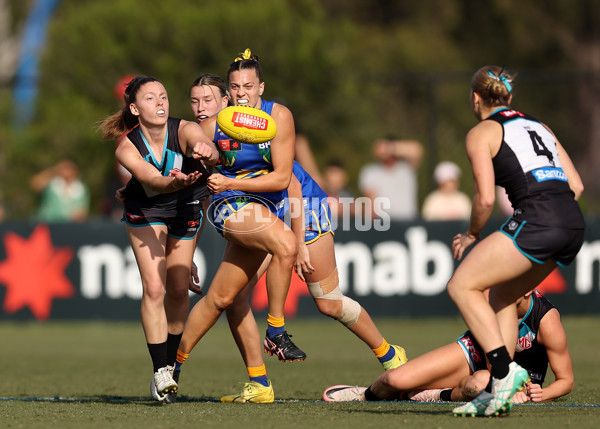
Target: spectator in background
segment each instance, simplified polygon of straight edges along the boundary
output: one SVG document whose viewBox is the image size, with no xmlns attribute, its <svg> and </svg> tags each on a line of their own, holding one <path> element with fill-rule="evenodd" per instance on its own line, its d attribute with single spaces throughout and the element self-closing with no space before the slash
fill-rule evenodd
<svg viewBox="0 0 600 429">
<path fill-rule="evenodd" d="M 377 162 L 366 165 L 361 171 L 359 177 L 359 187 L 362 195 L 371 200 L 371 216 L 376 217 L 381 217 L 382 212 L 387 213 L 393 221 L 411 220 L 416 218 L 419 212 L 418 203 L 418 195 L 417 170 L 421 163 L 424 151 L 423 147 L 419 142 L 412 140 L 377 139 L 373 145 L 373 153 Z"/>
<path fill-rule="evenodd" d="M 80 178 L 80 171 L 77 165 L 71 160 L 63 160 L 57 164 L 36 174 L 30 181 L 31 189 L 41 194 L 41 201 L 37 216 L 39 220 L 47 222 L 61 221 L 82 222 L 86 220 L 89 214 L 90 198 L 89 191 L 86 185 Z"/>
<path fill-rule="evenodd" d="M 472 203 L 470 198 L 464 193 L 459 190 L 460 184 L 461 169 L 458 165 L 450 161 L 445 161 L 438 164 L 434 171 L 434 178 L 438 188 L 432 192 L 426 197 L 423 205 L 422 214 L 423 219 L 431 221 L 468 220 L 470 216 Z"/>
<path fill-rule="evenodd" d="M 353 193 L 348 189 L 349 177 L 346 168 L 342 161 L 337 159 L 333 159 L 326 164 L 323 173 L 323 189 L 327 194 L 329 198 L 329 203 L 332 213 L 333 218 L 337 218 L 343 215 L 343 210 L 349 210 L 350 217 L 354 215 L 354 210 Z M 342 198 L 347 200 L 345 202 L 341 200 Z"/>
</svg>

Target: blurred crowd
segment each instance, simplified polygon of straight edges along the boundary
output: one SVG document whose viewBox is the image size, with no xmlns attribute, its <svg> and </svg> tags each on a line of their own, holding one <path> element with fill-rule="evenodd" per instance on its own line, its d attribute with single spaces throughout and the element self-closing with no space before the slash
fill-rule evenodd
<svg viewBox="0 0 600 429">
<path fill-rule="evenodd" d="M 426 154 L 423 146 L 419 141 L 392 137 L 378 138 L 371 145 L 371 159 L 362 166 L 358 172 L 356 188 L 350 184 L 352 175 L 342 158 L 328 159 L 318 165 L 306 135 L 297 133 L 295 158 L 327 194 L 334 218 L 360 216 L 364 219 L 375 219 L 386 217 L 392 221 L 411 221 L 419 219 L 436 221 L 469 220 L 472 196 L 461 189 L 461 168 L 454 162 L 445 159 L 434 167 L 431 189 L 420 189 L 419 177 L 422 177 L 423 160 Z M 91 213 L 98 212 L 98 216 L 118 222 L 122 217 L 122 207 L 115 197 L 116 191 L 125 185 L 131 177 L 130 173 L 115 161 L 114 174 L 107 183 L 101 201 L 92 201 L 89 188 L 82 177 L 81 166 L 69 159 L 65 159 L 33 175 L 30 180 L 30 189 L 38 195 L 37 208 L 32 217 L 36 220 L 46 222 L 82 222 L 88 220 Z M 134 77 L 126 74 L 114 86 L 114 98 L 122 102 L 126 84 Z M 512 214 L 511 206 L 503 191 L 499 187 L 497 202 L 499 211 L 503 214 Z M 7 208 L 0 192 L 0 223 L 7 218 Z M 419 195 L 423 195 L 423 205 L 419 203 Z M 120 140 L 115 142 L 115 148 L 119 145 Z"/>
<path fill-rule="evenodd" d="M 424 147 L 419 141 L 384 138 L 376 139 L 372 145 L 372 161 L 365 164 L 358 173 L 357 191 L 350 186 L 350 174 L 343 160 L 339 158 L 326 160 L 321 170 L 318 166 L 307 137 L 299 133 L 296 143 L 296 159 L 329 196 L 333 216 L 338 217 L 345 213 L 352 217 L 357 215 L 368 216 L 372 219 L 388 216 L 391 221 L 410 221 L 418 219 L 434 221 L 469 220 L 471 208 L 471 196 L 461 190 L 461 168 L 454 162 L 445 160 L 436 165 L 433 172 L 433 181 L 435 188 L 425 195 L 422 206 L 419 206 L 419 182 L 418 177 L 424 155 Z M 29 187 L 39 196 L 38 207 L 34 215 L 34 219 L 45 222 L 82 222 L 89 218 L 91 210 L 90 191 L 81 176 L 80 167 L 72 160 L 66 159 L 32 176 Z M 114 199 L 115 192 L 129 180 L 130 174 L 119 165 L 115 163 L 115 175 L 107 187 L 105 196 L 99 205 L 100 215 L 118 222 L 122 215 L 122 206 Z M 511 214 L 511 207 L 503 191 L 499 189 L 497 198 L 499 211 L 504 214 Z M 5 208 L 0 194 L 0 221 L 5 220 Z"/>
<path fill-rule="evenodd" d="M 339 216 L 345 209 L 352 217 L 358 214 L 375 219 L 387 215 L 391 221 L 412 221 L 420 218 L 429 221 L 469 220 L 471 210 L 471 197 L 461 190 L 461 169 L 456 163 L 446 160 L 436 165 L 433 174 L 435 188 L 425 196 L 422 207 L 419 206 L 419 183 L 418 176 L 425 152 L 422 144 L 418 141 L 389 138 L 376 139 L 372 145 L 372 161 L 364 165 L 359 172 L 357 193 L 352 191 L 350 185 L 350 175 L 341 159 L 330 159 L 325 163 L 322 174 L 317 168 L 307 139 L 303 136 L 297 142 L 296 159 L 317 181 L 329 196 L 333 214 Z"/>
</svg>

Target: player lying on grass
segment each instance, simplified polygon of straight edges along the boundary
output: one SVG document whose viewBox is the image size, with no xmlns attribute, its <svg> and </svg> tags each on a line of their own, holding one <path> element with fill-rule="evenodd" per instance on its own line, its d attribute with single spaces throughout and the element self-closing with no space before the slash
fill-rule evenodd
<svg viewBox="0 0 600 429">
<path fill-rule="evenodd" d="M 342 402 L 355 401 L 401 400 L 425 401 L 429 402 L 442 401 L 470 401 L 480 393 L 488 383 L 490 375 L 485 355 L 471 333 L 468 331 L 455 342 L 436 349 L 409 361 L 404 365 L 384 373 L 368 388 L 355 386 L 341 385 L 330 387 L 324 391 L 323 397 L 325 401 Z M 574 377 L 566 337 L 558 310 L 535 289 L 518 300 L 519 333 L 514 361 L 527 370 L 531 379 L 524 391 L 517 392 L 512 399 L 513 403 L 549 401 L 567 394 L 573 389 Z M 555 381 L 542 388 L 549 364 L 555 376 Z"/>
</svg>

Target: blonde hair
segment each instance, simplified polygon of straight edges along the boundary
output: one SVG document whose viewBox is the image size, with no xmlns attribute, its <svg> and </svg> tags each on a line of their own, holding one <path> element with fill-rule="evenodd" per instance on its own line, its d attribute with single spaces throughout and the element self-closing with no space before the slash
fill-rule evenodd
<svg viewBox="0 0 600 429">
<path fill-rule="evenodd" d="M 471 90 L 476 93 L 481 97 L 484 104 L 490 107 L 501 106 L 508 106 L 510 103 L 510 99 L 514 77 L 507 72 L 504 67 L 490 65 L 480 68 L 474 75 L 471 84 Z"/>
</svg>

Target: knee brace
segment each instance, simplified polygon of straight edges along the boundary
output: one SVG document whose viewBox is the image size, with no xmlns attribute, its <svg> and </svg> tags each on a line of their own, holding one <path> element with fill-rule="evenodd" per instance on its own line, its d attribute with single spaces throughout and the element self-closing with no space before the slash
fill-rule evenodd
<svg viewBox="0 0 600 429">
<path fill-rule="evenodd" d="M 337 267 L 332 273 L 320 282 L 307 283 L 309 291 L 312 297 L 321 299 L 342 301 L 342 310 L 340 316 L 336 319 L 347 327 L 350 327 L 355 324 L 359 317 L 361 312 L 361 306 L 355 301 L 343 295 L 339 287 L 339 279 Z"/>
</svg>

